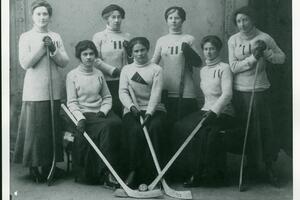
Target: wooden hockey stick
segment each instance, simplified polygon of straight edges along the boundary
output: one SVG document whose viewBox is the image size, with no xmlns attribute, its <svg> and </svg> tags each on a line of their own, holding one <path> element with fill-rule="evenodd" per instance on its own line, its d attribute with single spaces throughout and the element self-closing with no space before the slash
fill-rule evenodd
<svg viewBox="0 0 300 200">
<path fill-rule="evenodd" d="M 154 198 L 159 197 L 163 195 L 162 191 L 158 189 L 149 191 L 141 192 L 142 191 L 133 190 L 126 185 L 113 168 L 109 162 L 99 149 L 85 131 L 83 134 L 83 135 L 96 152 L 108 168 L 112 174 L 116 179 L 121 186 L 129 197 L 138 198 L 136 199 Z M 68 115 L 75 125 L 77 124 L 77 120 L 75 118 L 72 114 L 64 104 L 61 104 L 62 109 L 64 110 L 67 115 Z"/>
<path fill-rule="evenodd" d="M 49 70 L 49 92 L 50 100 L 51 118 L 52 137 L 53 154 L 52 163 L 49 173 L 47 177 L 47 183 L 49 187 L 53 182 L 54 174 L 55 174 L 56 162 L 56 139 L 55 130 L 54 111 L 54 106 L 53 91 L 53 87 L 52 72 L 52 68 L 50 64 L 50 53 L 49 48 L 46 48 L 47 60 L 47 66 Z"/>
<path fill-rule="evenodd" d="M 162 178 L 166 172 L 174 162 L 176 159 L 184 149 L 189 143 L 191 140 L 196 134 L 200 129 L 202 126 L 203 122 L 205 119 L 204 117 L 197 125 L 191 133 L 186 139 L 184 142 L 176 152 L 163 169 L 153 181 L 148 187 L 149 189 L 150 190 L 154 188 Z"/>
<path fill-rule="evenodd" d="M 192 199 L 192 196 L 191 191 L 178 191 L 171 189 L 164 179 L 161 180 L 163 188 L 166 194 L 167 195 L 174 198 L 183 199 Z M 161 170 L 156 154 L 147 129 L 145 125 L 143 128 L 144 134 L 146 138 L 151 154 L 157 171 L 159 174 L 161 171 Z M 135 95 L 133 90 L 129 85 L 129 92 L 132 98 L 134 105 L 139 109 Z M 140 116 L 140 120 L 141 126 L 144 122 L 142 116 Z"/>
<path fill-rule="evenodd" d="M 245 156 L 246 146 L 249 129 L 251 115 L 252 113 L 253 101 L 254 103 L 255 88 L 258 71 L 258 70 L 260 67 L 263 59 L 261 58 L 260 58 L 257 63 L 256 66 L 254 79 L 251 96 L 250 99 L 249 108 L 248 113 L 246 126 L 244 139 L 242 155 L 240 168 L 239 183 L 239 191 L 241 192 L 246 190 L 246 189 L 243 185 L 243 173 Z"/>
</svg>

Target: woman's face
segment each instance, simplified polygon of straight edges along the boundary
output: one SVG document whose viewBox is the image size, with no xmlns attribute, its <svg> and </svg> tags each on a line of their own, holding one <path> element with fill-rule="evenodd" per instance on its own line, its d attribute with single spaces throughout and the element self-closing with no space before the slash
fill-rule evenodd
<svg viewBox="0 0 300 200">
<path fill-rule="evenodd" d="M 183 22 L 181 18 L 178 14 L 178 11 L 176 11 L 168 15 L 167 19 L 167 23 L 170 29 L 173 30 L 180 30 L 182 26 Z"/>
<path fill-rule="evenodd" d="M 33 21 L 34 25 L 40 28 L 43 28 L 48 26 L 50 19 L 50 18 L 47 8 L 43 6 L 39 7 L 38 7 L 34 9 L 32 16 Z"/>
<path fill-rule="evenodd" d="M 238 28 L 240 32 L 246 33 L 250 31 L 251 31 L 254 26 L 249 16 L 248 16 L 244 14 L 239 13 L 238 15 L 237 13 L 236 19 L 236 23 Z"/>
<path fill-rule="evenodd" d="M 113 29 L 120 29 L 122 21 L 122 17 L 119 11 L 115 10 L 116 11 L 112 11 L 111 15 L 107 18 L 107 24 Z"/>
<path fill-rule="evenodd" d="M 93 50 L 89 48 L 81 52 L 81 56 L 80 56 L 82 64 L 86 67 L 91 68 L 93 66 L 95 59 L 95 54 Z"/>
<path fill-rule="evenodd" d="M 147 48 L 143 45 L 139 43 L 133 46 L 132 53 L 133 56 L 135 61 L 139 64 L 144 64 L 148 62 L 148 52 Z"/>
<path fill-rule="evenodd" d="M 206 59 L 210 61 L 211 60 L 213 60 L 219 56 L 219 52 L 215 46 L 210 42 L 206 42 L 203 46 L 203 53 Z"/>
</svg>

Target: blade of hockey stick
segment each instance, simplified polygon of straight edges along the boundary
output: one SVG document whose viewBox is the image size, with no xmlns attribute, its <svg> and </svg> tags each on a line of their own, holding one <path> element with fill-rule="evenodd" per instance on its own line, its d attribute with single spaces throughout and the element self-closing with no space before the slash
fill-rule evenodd
<svg viewBox="0 0 300 200">
<path fill-rule="evenodd" d="M 171 197 L 181 199 L 192 199 L 192 196 L 191 191 L 177 191 L 170 188 L 164 179 L 161 180 L 163 188 L 166 194 Z M 153 145 L 149 136 L 148 130 L 147 129 L 145 125 L 143 128 L 143 131 L 146 138 L 154 163 L 157 171 L 159 173 L 161 172 L 161 168 L 158 161 Z M 139 109 L 135 95 L 133 90 L 129 85 L 129 92 L 132 98 L 134 105 Z M 145 122 L 144 121 L 141 115 L 140 118 L 140 123 L 141 125 Z"/>
<path fill-rule="evenodd" d="M 176 159 L 184 149 L 189 143 L 191 140 L 196 134 L 202 126 L 202 124 L 205 119 L 204 117 L 197 125 L 192 132 L 186 139 L 184 142 L 176 152 L 163 169 L 153 181 L 148 187 L 149 189 L 150 190 L 154 188 L 162 178 L 166 172 L 174 162 Z"/>
<path fill-rule="evenodd" d="M 163 195 L 162 191 L 158 189 L 149 191 L 141 192 L 142 191 L 133 190 L 126 185 L 113 168 L 109 162 L 99 149 L 94 143 L 91 138 L 90 138 L 86 132 L 83 133 L 84 136 L 96 152 L 108 168 L 112 174 L 116 179 L 121 186 L 129 197 L 138 198 L 138 199 L 153 198 L 159 197 Z M 63 109 L 73 122 L 75 124 L 77 124 L 77 120 L 75 118 L 72 114 L 64 104 L 60 104 Z"/>
</svg>

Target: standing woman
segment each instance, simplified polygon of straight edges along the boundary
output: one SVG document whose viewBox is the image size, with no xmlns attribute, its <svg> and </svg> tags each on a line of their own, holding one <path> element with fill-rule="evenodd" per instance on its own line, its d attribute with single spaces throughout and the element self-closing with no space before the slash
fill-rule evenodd
<svg viewBox="0 0 300 200">
<path fill-rule="evenodd" d="M 141 115 L 144 119 L 144 124 L 147 128 L 156 153 L 160 160 L 160 150 L 159 148 L 162 134 L 164 134 L 163 127 L 165 119 L 165 110 L 164 105 L 160 103 L 161 99 L 162 85 L 162 70 L 160 66 L 149 62 L 148 55 L 150 43 L 145 37 L 135 37 L 129 43 L 128 52 L 132 54 L 134 61 L 133 63 L 124 67 L 121 73 L 119 93 L 121 102 L 124 106 L 124 115 L 123 120 L 124 130 L 127 135 L 125 143 L 127 144 L 128 151 L 129 169 L 130 173 L 127 179 L 127 183 L 132 186 L 136 186 L 141 183 L 148 183 L 155 177 L 156 172 L 150 152 L 139 119 Z M 130 88 L 132 88 L 134 94 L 130 93 Z M 136 102 L 134 102 L 133 94 L 135 96 Z"/>
<path fill-rule="evenodd" d="M 106 28 L 104 31 L 96 33 L 93 37 L 93 41 L 97 48 L 99 56 L 96 60 L 96 67 L 101 70 L 104 75 L 106 80 L 113 99 L 113 105 L 112 110 L 120 117 L 122 117 L 122 112 L 123 110 L 122 105 L 119 99 L 118 91 L 119 87 L 119 78 L 121 70 L 124 65 L 128 64 L 126 52 L 123 46 L 124 41 L 129 41 L 130 35 L 121 31 L 121 27 L 122 21 L 125 17 L 125 12 L 123 8 L 114 4 L 112 4 L 103 9 L 102 14 L 102 18 L 107 22 Z"/>
<path fill-rule="evenodd" d="M 234 13 L 234 23 L 240 31 L 229 38 L 229 42 L 228 40 L 229 61 L 231 69 L 234 75 L 234 82 L 233 86 L 234 90 L 233 97 L 233 102 L 237 113 L 237 117 L 241 120 L 241 124 L 246 128 L 247 117 L 251 95 L 255 78 L 255 73 L 256 67 L 259 67 L 256 79 L 254 91 L 254 99 L 252 107 L 252 114 L 250 120 L 247 146 L 246 151 L 248 164 L 247 169 L 256 170 L 261 160 L 265 163 L 267 173 L 270 183 L 277 185 L 277 178 L 274 173 L 272 166 L 275 161 L 276 161 L 279 149 L 276 146 L 274 139 L 272 123 L 270 114 L 269 101 L 269 91 L 270 83 L 267 77 L 266 70 L 266 61 L 275 64 L 282 64 L 285 60 L 285 55 L 275 42 L 272 37 L 256 28 L 255 25 L 256 22 L 254 10 L 247 6 L 239 9 Z"/>
<path fill-rule="evenodd" d="M 50 65 L 52 72 L 52 81 L 54 105 L 54 113 L 56 140 L 56 161 L 59 162 L 63 161 L 62 138 L 59 127 L 59 116 L 62 80 L 57 67 L 65 67 L 69 60 L 64 48 L 60 35 L 49 30 L 48 27 L 52 14 L 52 8 L 50 4 L 43 0 L 37 0 L 32 3 L 31 8 L 33 23 L 33 28 L 29 31 L 22 34 L 19 41 L 19 58 L 21 66 L 26 70 L 23 91 L 23 100 L 15 151 L 14 160 L 18 163 L 22 162 L 25 167 L 29 167 L 31 177 L 34 181 L 39 182 L 43 181 L 47 176 L 51 167 L 53 153 L 52 138 L 51 116 L 49 88 L 50 81 L 48 64 L 46 50 L 48 48 L 50 52 Z M 63 172 L 60 170 L 54 170 L 57 174 Z M 42 174 L 41 174 L 38 167 L 42 167 Z"/>
<path fill-rule="evenodd" d="M 88 40 L 84 40 L 79 42 L 75 47 L 76 55 L 80 62 L 77 68 L 74 69 L 68 73 L 66 81 L 67 95 L 67 106 L 78 121 L 77 128 L 81 133 L 86 132 L 106 157 L 113 167 L 117 167 L 119 145 L 119 139 L 121 132 L 121 119 L 111 110 L 112 104 L 112 98 L 103 75 L 102 72 L 94 67 L 95 60 L 98 56 L 98 52 L 93 42 Z M 105 165 L 91 146 L 85 139 L 82 134 L 78 134 L 75 139 L 74 152 L 73 154 L 75 169 L 74 169 L 77 180 L 92 184 L 100 184 L 104 182 L 108 186 L 116 186 L 117 183 L 107 169 Z"/>
</svg>

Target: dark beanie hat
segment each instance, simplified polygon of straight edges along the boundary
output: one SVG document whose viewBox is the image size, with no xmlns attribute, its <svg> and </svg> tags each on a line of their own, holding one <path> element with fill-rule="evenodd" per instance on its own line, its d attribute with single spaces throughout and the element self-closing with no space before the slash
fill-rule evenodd
<svg viewBox="0 0 300 200">
<path fill-rule="evenodd" d="M 256 15 L 254 9 L 248 6 L 243 6 L 245 7 L 242 7 L 238 9 L 234 12 L 233 18 L 233 22 L 236 26 L 236 18 L 238 14 L 243 14 L 248 16 L 251 20 L 254 25 L 256 22 Z"/>
<path fill-rule="evenodd" d="M 103 9 L 102 14 L 101 14 L 103 18 L 106 18 L 106 15 L 111 12 L 116 10 L 120 12 L 122 18 L 124 19 L 125 17 L 125 12 L 123 8 L 115 4 L 111 4 L 109 5 Z"/>
<path fill-rule="evenodd" d="M 175 6 L 171 6 L 173 7 L 169 7 L 168 10 L 167 8 L 164 14 L 165 18 L 166 21 L 169 15 L 171 10 L 177 10 L 178 12 L 178 14 L 182 20 L 183 21 L 187 20 L 186 19 L 186 14 L 185 10 L 181 7 Z"/>
</svg>

